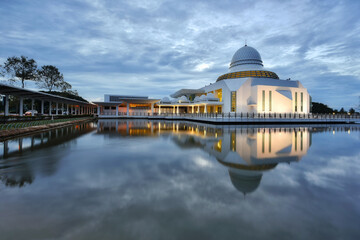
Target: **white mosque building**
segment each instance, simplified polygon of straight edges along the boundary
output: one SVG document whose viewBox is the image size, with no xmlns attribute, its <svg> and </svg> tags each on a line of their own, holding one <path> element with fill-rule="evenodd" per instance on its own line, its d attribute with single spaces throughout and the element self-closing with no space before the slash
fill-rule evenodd
<svg viewBox="0 0 360 240">
<path fill-rule="evenodd" d="M 310 113 L 310 97 L 308 92 L 299 81 L 294 81 L 289 79 L 285 80 L 280 79 L 276 73 L 264 69 L 261 57 L 257 50 L 249 46 L 245 45 L 236 51 L 231 61 L 228 73 L 222 75 L 217 78 L 216 82 L 198 89 L 183 89 L 171 94 L 171 100 L 168 96 L 162 99 L 151 99 L 145 96 L 110 95 L 106 94 L 104 98 L 104 102 L 94 102 L 98 108 L 98 115 L 106 117 L 113 115 L 114 117 L 125 116 L 150 116 L 155 114 L 204 113 L 217 113 L 234 114 L 238 113 L 247 114 L 258 114 L 287 113 L 306 114 Z"/>
<path fill-rule="evenodd" d="M 310 113 L 310 97 L 308 92 L 299 81 L 287 80 L 280 79 L 276 73 L 264 69 L 261 57 L 258 51 L 252 47 L 245 45 L 236 51 L 231 61 L 228 73 L 219 76 L 216 82 L 198 89 L 182 89 L 172 94 L 172 100 L 166 97 L 157 104 L 158 108 L 158 113 L 249 113 L 304 113 Z"/>
</svg>

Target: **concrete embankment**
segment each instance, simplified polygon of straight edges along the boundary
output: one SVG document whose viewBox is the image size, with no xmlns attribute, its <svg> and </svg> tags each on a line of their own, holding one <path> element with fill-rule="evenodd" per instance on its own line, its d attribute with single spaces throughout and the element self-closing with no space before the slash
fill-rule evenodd
<svg viewBox="0 0 360 240">
<path fill-rule="evenodd" d="M 55 123 L 53 123 L 42 125 L 28 127 L 16 129 L 4 130 L 0 130 L 0 141 L 4 141 L 12 138 L 27 135 L 32 134 L 49 130 L 62 127 L 71 125 L 81 123 L 92 121 L 95 120 L 92 118 L 82 118 L 84 119 L 79 119 L 70 121 Z"/>
<path fill-rule="evenodd" d="M 102 116 L 97 119 L 141 119 L 156 120 L 179 121 L 187 121 L 204 123 L 218 125 L 267 125 L 290 124 L 299 125 L 306 124 L 304 125 L 313 124 L 344 124 L 353 123 L 359 119 L 357 118 L 295 118 L 244 118 L 237 118 L 233 117 L 229 118 L 225 117 L 214 118 L 206 117 L 171 116 L 120 116 L 116 117 L 108 116 Z"/>
</svg>

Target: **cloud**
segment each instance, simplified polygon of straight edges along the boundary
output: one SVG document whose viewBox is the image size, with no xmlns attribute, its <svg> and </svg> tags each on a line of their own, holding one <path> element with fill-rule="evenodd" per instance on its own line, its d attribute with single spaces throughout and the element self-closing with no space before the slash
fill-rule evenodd
<svg viewBox="0 0 360 240">
<path fill-rule="evenodd" d="M 309 90 L 313 98 L 336 108 L 343 106 L 349 108 L 357 104 L 360 85 L 359 50 L 360 21 L 354 10 L 359 8 L 360 3 L 356 1 L 264 1 L 193 1 L 95 1 L 86 0 L 48 2 L 47 1 L 1 1 L 0 21 L 8 23 L 0 25 L 0 59 L 5 59 L 9 56 L 24 55 L 34 58 L 40 65 L 51 64 L 57 66 L 71 84 L 77 88 L 80 94 L 91 100 L 101 98 L 110 85 L 113 91 L 119 94 L 138 94 L 142 92 L 148 95 L 159 97 L 169 95 L 180 88 L 198 88 L 216 81 L 217 77 L 227 72 L 230 60 L 235 51 L 244 44 L 245 40 L 260 52 L 266 68 L 275 72 L 283 79 L 290 77 L 301 81 Z M 119 80 L 130 77 L 131 81 Z M 338 97 L 329 99 L 329 95 Z"/>
</svg>

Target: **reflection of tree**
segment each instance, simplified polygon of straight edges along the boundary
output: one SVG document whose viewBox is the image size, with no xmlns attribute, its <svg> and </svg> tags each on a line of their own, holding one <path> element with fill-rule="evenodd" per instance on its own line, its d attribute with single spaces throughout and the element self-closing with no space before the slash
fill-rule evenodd
<svg viewBox="0 0 360 240">
<path fill-rule="evenodd" d="M 32 183 L 35 179 L 36 169 L 46 176 L 51 176 L 56 172 L 60 161 L 62 157 L 70 148 L 76 138 L 93 130 L 92 123 L 84 123 L 84 124 L 56 129 L 29 137 L 31 138 L 31 146 L 25 149 L 20 146 L 24 141 L 19 141 L 19 150 L 8 154 L 1 160 L 0 174 L 0 181 L 4 183 L 5 186 L 10 187 L 23 187 Z M 35 142 L 41 142 L 36 145 Z M 1 170 L 5 171 L 1 174 Z"/>
<path fill-rule="evenodd" d="M 0 180 L 4 183 L 5 186 L 10 187 L 23 187 L 27 184 L 28 184 L 30 185 L 33 181 L 34 179 L 32 175 L 28 175 L 29 174 L 25 173 L 27 175 L 16 176 L 10 176 L 6 175 L 0 176 Z"/>
</svg>

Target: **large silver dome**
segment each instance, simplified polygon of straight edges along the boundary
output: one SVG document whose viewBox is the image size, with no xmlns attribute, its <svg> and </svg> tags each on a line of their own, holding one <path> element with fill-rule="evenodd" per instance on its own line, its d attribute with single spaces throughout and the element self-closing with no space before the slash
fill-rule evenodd
<svg viewBox="0 0 360 240">
<path fill-rule="evenodd" d="M 249 64 L 254 65 L 259 65 L 263 66 L 263 63 L 260 55 L 258 51 L 255 49 L 249 46 L 245 45 L 245 46 L 237 50 L 232 59 L 230 66 L 230 68 L 241 65 L 245 65 Z"/>
</svg>

